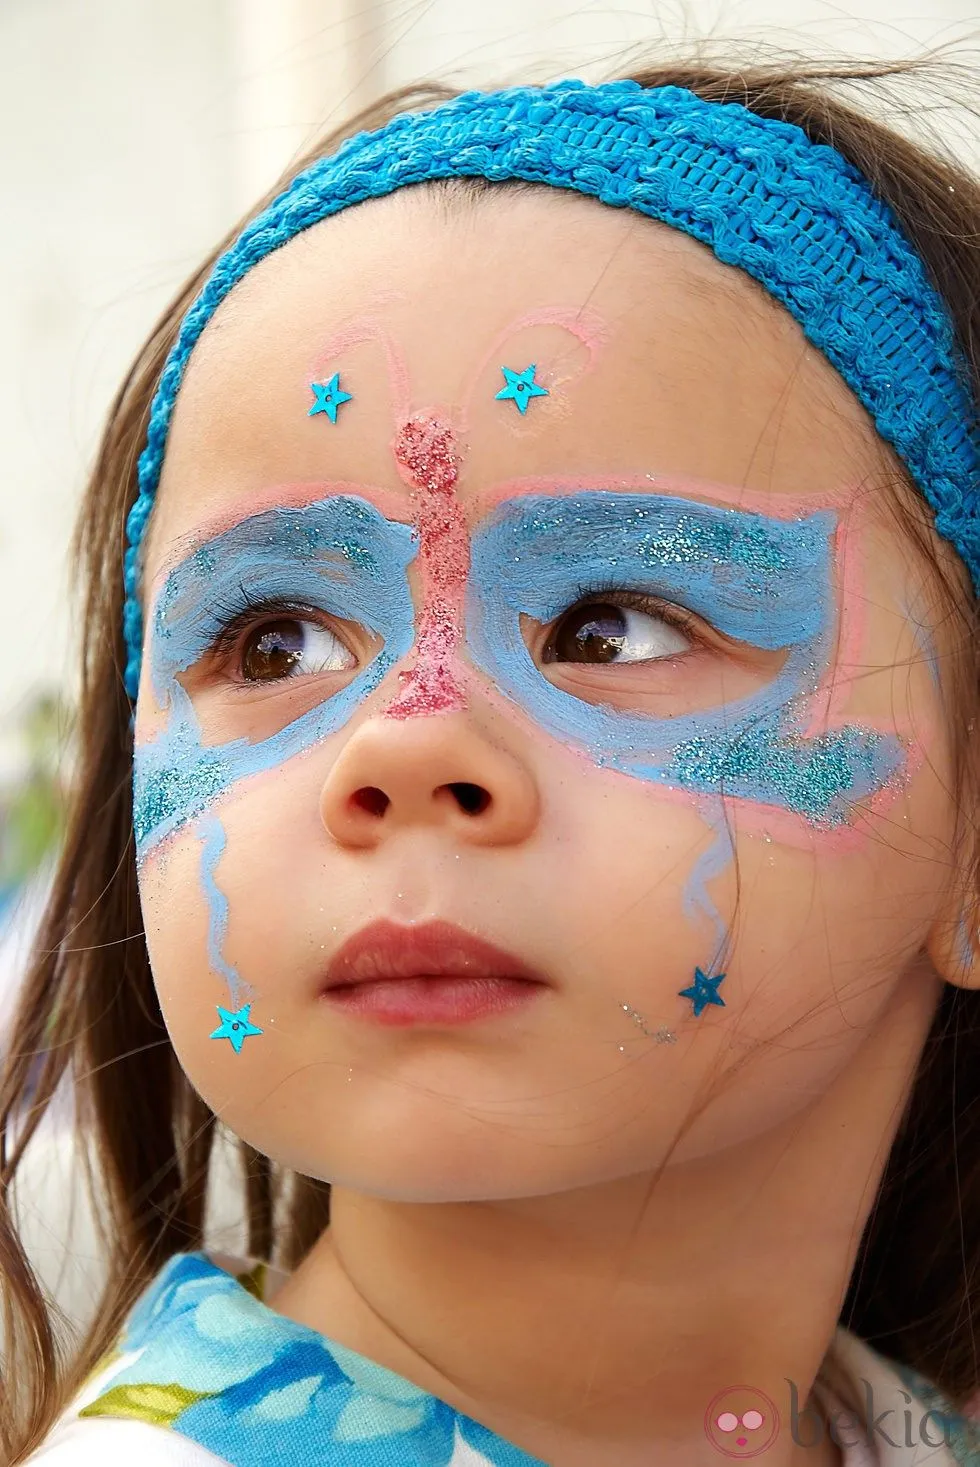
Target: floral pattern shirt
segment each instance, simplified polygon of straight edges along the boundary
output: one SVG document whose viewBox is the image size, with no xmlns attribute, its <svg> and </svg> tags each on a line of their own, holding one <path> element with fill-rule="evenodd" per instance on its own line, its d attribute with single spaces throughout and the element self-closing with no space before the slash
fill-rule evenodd
<svg viewBox="0 0 980 1467">
<path fill-rule="evenodd" d="M 539 1461 L 402 1377 L 316 1332 L 273 1311 L 261 1300 L 263 1269 L 235 1278 L 203 1254 L 191 1253 L 174 1256 L 132 1310 L 117 1349 L 102 1365 L 73 1411 L 76 1442 L 83 1441 L 85 1423 L 110 1420 L 147 1423 L 196 1442 L 210 1456 L 182 1453 L 166 1461 L 231 1463 L 233 1467 L 278 1467 L 285 1463 L 316 1463 L 328 1467 L 546 1467 Z"/>
<path fill-rule="evenodd" d="M 29 1460 L 43 1467 L 261 1467 L 309 1463 L 324 1467 L 547 1467 L 538 1460 L 402 1377 L 322 1335 L 275 1312 L 262 1301 L 265 1271 L 262 1265 L 237 1277 L 202 1253 L 173 1257 L 131 1312 L 117 1348 L 103 1363 L 43 1447 Z M 934 1447 L 897 1441 L 903 1410 L 874 1439 L 843 1447 L 844 1467 L 980 1467 L 980 1435 L 972 1420 L 953 1412 L 927 1382 L 882 1357 L 840 1328 L 828 1355 L 858 1393 L 865 1392 L 878 1403 L 914 1402 L 909 1420 L 929 1411 Z M 707 1448 L 706 1459 L 723 1460 Z"/>
</svg>

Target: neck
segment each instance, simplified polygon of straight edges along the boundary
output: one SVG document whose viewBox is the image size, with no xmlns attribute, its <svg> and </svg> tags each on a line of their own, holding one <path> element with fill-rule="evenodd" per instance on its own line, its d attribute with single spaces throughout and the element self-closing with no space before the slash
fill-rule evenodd
<svg viewBox="0 0 980 1467">
<path fill-rule="evenodd" d="M 273 1307 L 388 1367 L 555 1467 L 583 1467 L 602 1461 L 684 1467 L 705 1462 L 705 1411 L 713 1396 L 746 1383 L 771 1398 L 786 1423 L 792 1382 L 800 1405 L 807 1399 L 835 1329 L 854 1259 L 937 998 L 937 985 L 919 972 L 901 981 L 875 1029 L 829 1089 L 789 1121 L 732 1149 L 599 1185 L 545 1197 L 463 1203 L 402 1203 L 334 1188 L 330 1227 L 275 1299 Z M 797 1446 L 785 1429 L 766 1454 L 767 1467 L 820 1467 L 840 1460 L 828 1439 L 825 1453 Z"/>
</svg>

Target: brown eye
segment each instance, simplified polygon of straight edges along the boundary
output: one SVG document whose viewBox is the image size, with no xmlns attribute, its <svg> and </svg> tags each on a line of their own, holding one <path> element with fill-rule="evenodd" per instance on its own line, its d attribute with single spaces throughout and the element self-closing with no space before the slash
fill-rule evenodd
<svg viewBox="0 0 980 1467">
<path fill-rule="evenodd" d="M 348 649 L 332 631 L 313 622 L 294 618 L 282 618 L 253 629 L 244 640 L 241 655 L 242 678 L 251 682 L 271 682 L 304 674 L 347 669 L 355 665 L 356 660 Z"/>
<path fill-rule="evenodd" d="M 556 624 L 544 652 L 544 661 L 595 664 L 642 662 L 677 655 L 690 649 L 692 641 L 677 627 L 672 625 L 662 616 L 610 603 L 579 603 L 564 614 Z"/>
</svg>

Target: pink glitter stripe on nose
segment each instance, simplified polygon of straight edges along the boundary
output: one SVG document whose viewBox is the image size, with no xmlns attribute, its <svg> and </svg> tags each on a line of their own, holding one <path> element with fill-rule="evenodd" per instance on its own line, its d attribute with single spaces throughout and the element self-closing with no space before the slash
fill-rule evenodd
<svg viewBox="0 0 980 1467">
<path fill-rule="evenodd" d="M 389 716 L 400 718 L 463 709 L 467 703 L 457 675 L 459 649 L 462 641 L 465 591 L 470 561 L 470 535 L 456 494 L 459 460 L 454 432 L 448 423 L 423 413 L 408 418 L 396 435 L 392 448 L 400 471 L 411 488 L 419 543 L 419 571 L 423 595 L 415 662 L 411 671 L 402 673 L 403 689 L 385 711 Z"/>
</svg>

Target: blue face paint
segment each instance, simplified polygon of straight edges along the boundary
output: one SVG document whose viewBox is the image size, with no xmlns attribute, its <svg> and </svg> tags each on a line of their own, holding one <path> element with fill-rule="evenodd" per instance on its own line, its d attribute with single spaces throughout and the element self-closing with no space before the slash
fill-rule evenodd
<svg viewBox="0 0 980 1467">
<path fill-rule="evenodd" d="M 338 496 L 305 507 L 274 509 L 241 522 L 195 551 L 168 576 L 154 609 L 150 632 L 150 671 L 155 692 L 169 716 L 160 736 L 136 748 L 134 763 L 134 824 L 138 858 L 174 830 L 201 814 L 212 800 L 236 782 L 277 765 L 337 730 L 411 647 L 414 635 L 414 610 L 405 570 L 416 552 L 410 526 L 385 519 L 373 505 L 356 497 Z M 215 745 L 206 745 L 189 697 L 178 677 L 197 663 L 236 612 L 265 601 L 307 606 L 357 623 L 377 634 L 384 644 L 373 660 L 344 688 L 272 736 L 254 743 L 242 738 Z"/>
<path fill-rule="evenodd" d="M 792 522 L 667 496 L 591 491 L 571 496 L 531 496 L 505 502 L 473 535 L 467 624 L 469 653 L 492 681 L 556 738 L 586 750 L 598 765 L 700 794 L 729 794 L 788 809 L 819 825 L 845 823 L 852 803 L 881 789 L 903 765 L 899 739 L 850 725 L 808 738 L 794 720 L 803 697 L 815 688 L 828 661 L 834 618 L 831 542 L 837 520 L 826 510 Z M 413 645 L 415 616 L 406 570 L 416 551 L 410 526 L 385 519 L 367 500 L 338 496 L 304 508 L 272 510 L 244 521 L 194 552 L 168 576 L 151 618 L 150 676 L 169 718 L 162 734 L 136 750 L 134 823 L 139 856 L 206 809 L 210 801 L 237 782 L 302 752 L 338 729 Z M 553 686 L 534 664 L 521 633 L 521 614 L 548 623 L 580 599 L 582 588 L 638 589 L 690 608 L 732 639 L 787 653 L 780 671 L 764 689 L 716 709 L 670 718 L 654 718 L 586 703 Z M 365 626 L 382 637 L 382 651 L 344 688 L 269 738 L 206 745 L 180 676 L 200 660 L 238 607 L 267 601 L 310 606 Z M 717 870 L 715 847 L 705 854 L 702 886 Z"/>
<path fill-rule="evenodd" d="M 969 972 L 974 966 L 973 933 L 965 915 L 961 915 L 957 925 L 957 944 L 959 960 L 964 971 Z"/>
<path fill-rule="evenodd" d="M 911 631 L 919 653 L 928 666 L 933 687 L 938 692 L 942 692 L 941 665 L 939 651 L 932 629 L 923 621 L 920 613 L 907 599 L 902 607 L 902 613 Z"/>
<path fill-rule="evenodd" d="M 201 822 L 198 831 L 202 841 L 201 864 L 201 878 L 209 913 L 207 947 L 209 966 L 228 983 L 233 1004 L 239 1005 L 245 996 L 246 987 L 236 969 L 226 961 L 223 950 L 227 934 L 229 907 L 228 899 L 217 884 L 216 875 L 217 867 L 226 847 L 226 833 L 219 819 L 214 815 Z"/>
<path fill-rule="evenodd" d="M 555 737 L 586 750 L 596 763 L 645 779 L 708 794 L 726 794 L 789 809 L 820 825 L 845 823 L 851 803 L 882 788 L 903 764 L 898 738 L 851 726 L 808 738 L 794 722 L 795 707 L 816 686 L 828 660 L 834 619 L 831 541 L 837 518 L 827 510 L 791 522 L 669 496 L 598 491 L 566 496 L 531 496 L 503 502 L 473 538 L 468 623 L 470 651 L 485 674 Z M 533 662 L 520 629 L 521 614 L 546 624 L 581 598 L 582 587 L 641 590 L 689 608 L 728 636 L 764 649 L 787 651 L 783 666 L 766 688 L 716 709 L 670 718 L 653 718 L 589 704 L 551 685 Z"/>
<path fill-rule="evenodd" d="M 684 914 L 692 921 L 703 916 L 709 919 L 714 929 L 715 951 L 712 966 L 717 966 L 722 960 L 729 935 L 728 928 L 708 889 L 708 883 L 719 876 L 734 859 L 735 851 L 732 831 L 723 808 L 713 808 L 715 803 L 706 801 L 700 813 L 713 830 L 715 838 L 694 864 L 683 894 Z"/>
</svg>

